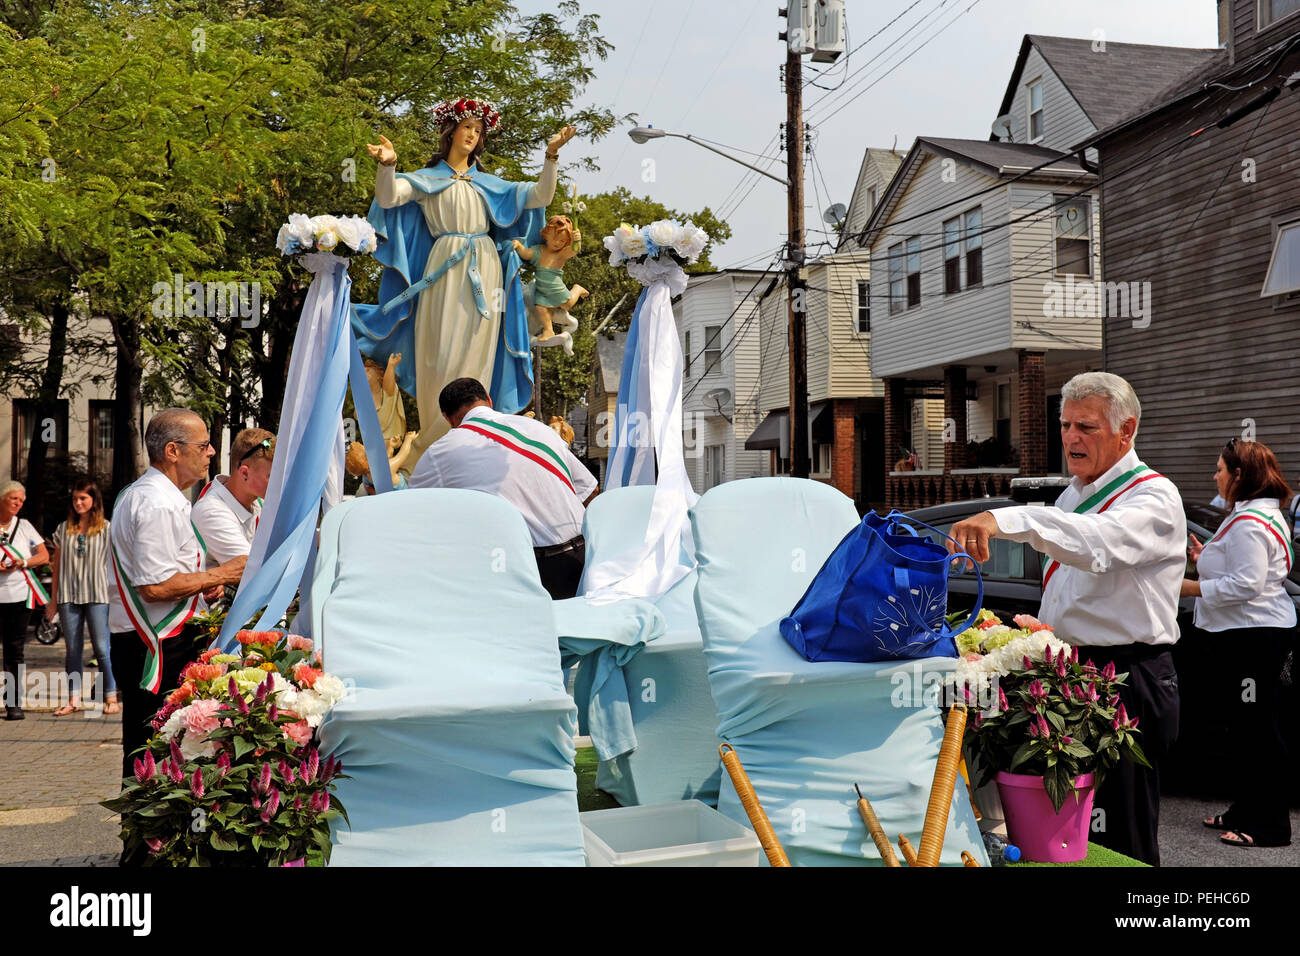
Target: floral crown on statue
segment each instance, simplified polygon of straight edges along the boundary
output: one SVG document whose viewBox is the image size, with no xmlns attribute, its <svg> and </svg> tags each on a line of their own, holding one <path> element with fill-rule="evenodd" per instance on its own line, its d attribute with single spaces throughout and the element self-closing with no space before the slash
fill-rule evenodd
<svg viewBox="0 0 1300 956">
<path fill-rule="evenodd" d="M 499 114 L 490 102 L 480 99 L 462 99 L 454 101 L 448 100 L 430 110 L 434 121 L 440 128 L 444 123 L 451 122 L 458 124 L 467 117 L 479 118 L 483 123 L 485 132 L 495 131 L 499 121 Z"/>
</svg>

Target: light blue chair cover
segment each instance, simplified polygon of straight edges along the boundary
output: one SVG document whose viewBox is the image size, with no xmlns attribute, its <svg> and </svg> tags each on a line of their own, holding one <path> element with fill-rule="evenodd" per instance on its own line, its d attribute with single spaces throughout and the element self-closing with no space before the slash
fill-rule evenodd
<svg viewBox="0 0 1300 956">
<path fill-rule="evenodd" d="M 620 661 L 626 692 L 628 718 L 635 729 L 635 748 L 599 762 L 595 786 L 614 796 L 624 806 L 694 799 L 716 805 L 721 772 L 713 729 L 715 720 L 694 601 L 695 575 L 693 571 L 654 603 L 666 621 L 666 633 L 647 640 Z M 584 524 L 587 567 L 639 544 L 647 526 L 655 487 L 632 486 L 603 492 L 588 507 Z M 581 714 L 584 708 L 584 669 L 590 674 L 591 657 L 583 660 L 575 688 Z M 599 748 L 595 720 L 587 728 Z M 616 724 L 612 715 L 605 713 L 604 724 Z"/>
<path fill-rule="evenodd" d="M 338 795 L 350 814 L 351 829 L 340 822 L 334 832 L 333 865 L 584 865 L 583 843 L 577 811 L 574 759 L 575 707 L 562 684 L 552 602 L 540 584 L 529 535 L 520 513 L 497 497 L 473 491 L 420 489 L 366 498 L 332 510 L 323 522 L 313 593 L 326 669 L 349 683 L 351 693 L 328 714 L 321 730 L 323 749 L 338 756 L 351 779 L 339 782 Z"/>
<path fill-rule="evenodd" d="M 611 760 L 635 748 L 637 743 L 623 667 L 640 652 L 645 643 L 662 637 L 666 631 L 665 617 L 653 604 L 639 599 L 630 599 L 609 604 L 593 605 L 581 597 L 553 602 L 563 671 L 583 660 L 573 690 L 578 702 L 579 732 L 590 735 L 600 760 Z"/>
<path fill-rule="evenodd" d="M 949 657 L 876 664 L 807 662 L 779 635 L 778 622 L 792 609 L 835 546 L 859 520 L 852 501 L 827 484 L 790 478 L 756 478 L 725 483 L 708 491 L 690 512 L 699 565 L 696 597 L 712 696 L 717 707 L 717 736 L 734 747 L 793 865 L 880 864 L 878 853 L 859 816 L 853 786 L 858 782 L 891 839 L 902 833 L 918 845 L 943 729 L 938 707 L 923 697 L 957 662 Z M 941 861 L 961 866 L 960 851 L 969 850 L 982 865 L 988 861 L 962 780 L 956 784 Z M 729 778 L 724 778 L 718 809 L 733 820 L 748 823 Z"/>
</svg>

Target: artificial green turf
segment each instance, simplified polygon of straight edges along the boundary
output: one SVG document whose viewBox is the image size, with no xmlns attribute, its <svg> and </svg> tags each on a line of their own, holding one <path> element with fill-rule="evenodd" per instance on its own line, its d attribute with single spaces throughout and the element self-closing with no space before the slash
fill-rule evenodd
<svg viewBox="0 0 1300 956">
<path fill-rule="evenodd" d="M 1048 863 L 1028 862 L 1016 864 L 1014 866 L 1035 867 L 1095 867 L 1099 868 L 1122 867 L 1146 867 L 1147 865 L 1137 860 L 1101 846 L 1089 843 L 1087 856 L 1081 861 L 1066 863 Z"/>
<path fill-rule="evenodd" d="M 580 812 L 618 807 L 618 803 L 614 798 L 594 786 L 598 762 L 594 748 L 589 747 L 577 749 L 575 767 L 577 778 L 577 792 L 578 808 Z"/>
</svg>

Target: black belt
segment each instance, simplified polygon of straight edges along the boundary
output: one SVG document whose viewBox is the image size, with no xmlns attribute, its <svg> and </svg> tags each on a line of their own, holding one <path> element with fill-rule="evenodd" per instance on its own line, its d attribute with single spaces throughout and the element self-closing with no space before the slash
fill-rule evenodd
<svg viewBox="0 0 1300 956">
<path fill-rule="evenodd" d="M 535 555 L 539 558 L 548 558 L 553 557 L 585 547 L 585 538 L 580 534 L 569 540 L 559 544 L 534 548 Z"/>
</svg>

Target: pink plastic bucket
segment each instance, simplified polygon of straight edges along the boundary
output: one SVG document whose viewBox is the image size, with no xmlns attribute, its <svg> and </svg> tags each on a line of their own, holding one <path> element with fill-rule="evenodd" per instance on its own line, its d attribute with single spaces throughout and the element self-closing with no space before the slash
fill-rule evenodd
<svg viewBox="0 0 1300 956">
<path fill-rule="evenodd" d="M 1067 797 L 1058 814 L 1055 810 L 1040 776 L 997 772 L 996 779 L 1000 798 L 1004 809 L 1009 843 L 1018 847 L 1025 861 L 1055 863 L 1076 862 L 1084 859 L 1087 853 L 1088 837 L 1094 799 L 1093 774 L 1080 775 L 1075 781 L 1078 792 Z"/>
</svg>

